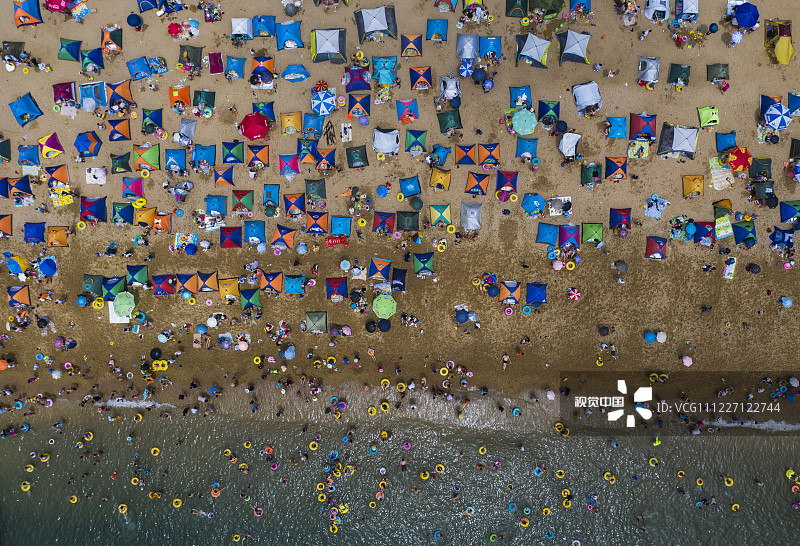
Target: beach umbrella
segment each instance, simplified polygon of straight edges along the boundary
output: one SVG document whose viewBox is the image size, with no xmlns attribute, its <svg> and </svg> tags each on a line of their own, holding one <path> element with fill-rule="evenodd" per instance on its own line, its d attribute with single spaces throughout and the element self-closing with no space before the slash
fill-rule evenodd
<svg viewBox="0 0 800 546">
<path fill-rule="evenodd" d="M 54 346 L 57 348 L 62 348 L 64 344 L 64 338 L 60 336 L 54 340 Z"/>
<path fill-rule="evenodd" d="M 461 96 L 457 96 L 450 100 L 450 106 L 454 109 L 458 109 L 461 105 Z"/>
<path fill-rule="evenodd" d="M 28 262 L 19 256 L 15 256 L 8 259 L 7 266 L 11 272 L 11 273 L 16 274 L 24 273 L 29 267 Z"/>
<path fill-rule="evenodd" d="M 667 339 L 667 336 L 665 332 L 661 331 L 656 334 L 656 341 L 660 343 L 665 343 Z"/>
<path fill-rule="evenodd" d="M 239 126 L 239 132 L 248 139 L 253 141 L 266 138 L 270 127 L 270 123 L 269 118 L 260 113 L 250 113 L 243 119 Z"/>
<path fill-rule="evenodd" d="M 609 327 L 605 325 L 601 325 L 598 329 L 599 334 L 602 336 L 607 336 L 610 332 L 610 331 Z"/>
<path fill-rule="evenodd" d="M 282 359 L 283 358 L 289 360 L 290 360 L 294 358 L 296 354 L 296 350 L 294 345 L 289 345 L 285 351 L 283 351 Z"/>
<path fill-rule="evenodd" d="M 162 350 L 157 347 L 153 347 L 150 352 L 150 356 L 152 360 L 159 360 L 162 354 Z"/>
<path fill-rule="evenodd" d="M 54 370 L 50 372 L 53 379 L 61 379 L 63 372 L 60 370 Z"/>
<path fill-rule="evenodd" d="M 462 324 L 466 323 L 469 319 L 469 312 L 463 309 L 460 309 L 456 311 L 455 315 L 455 319 L 458 324 Z"/>
<path fill-rule="evenodd" d="M 352 331 L 350 327 L 348 326 L 342 326 L 342 333 L 347 336 L 352 335 Z"/>
<path fill-rule="evenodd" d="M 559 120 L 556 124 L 555 128 L 558 133 L 564 133 L 567 131 L 568 127 L 567 123 L 563 120 Z"/>
<path fill-rule="evenodd" d="M 787 107 L 780 103 L 777 103 L 770 106 L 765 113 L 764 117 L 767 125 L 776 130 L 781 130 L 786 129 L 791 121 L 791 113 Z"/>
<path fill-rule="evenodd" d="M 262 243 L 264 242 L 257 244 L 256 251 L 260 254 L 262 254 L 266 252 L 267 248 L 266 243 Z"/>
<path fill-rule="evenodd" d="M 546 393 L 547 400 L 554 401 L 556 397 L 554 392 L 552 390 L 548 390 Z"/>
<path fill-rule="evenodd" d="M 512 120 L 512 124 L 514 131 L 523 136 L 533 133 L 534 130 L 537 123 L 536 114 L 527 109 L 522 109 L 513 114 Z"/>
<path fill-rule="evenodd" d="M 474 59 L 462 59 L 459 68 L 459 75 L 462 77 L 469 77 L 473 74 L 474 70 Z"/>
<path fill-rule="evenodd" d="M 736 147 L 729 152 L 728 159 L 728 166 L 734 171 L 742 171 L 747 168 L 752 164 L 752 155 L 747 148 L 741 147 Z"/>
<path fill-rule="evenodd" d="M 370 321 L 365 324 L 365 328 L 367 332 L 372 333 L 376 332 L 375 331 L 377 326 L 375 322 L 374 321 Z"/>
<path fill-rule="evenodd" d="M 682 358 L 682 362 L 684 366 L 689 367 L 693 364 L 693 359 L 689 356 L 683 356 Z"/>
<path fill-rule="evenodd" d="M 336 109 L 336 95 L 327 89 L 313 93 L 311 100 L 311 107 L 314 112 L 320 115 L 329 115 Z"/>
<path fill-rule="evenodd" d="M 576 288 L 569 288 L 568 291 L 568 295 L 569 299 L 575 301 L 579 300 L 581 296 L 581 292 Z"/>
<path fill-rule="evenodd" d="M 741 32 L 736 31 L 735 33 L 734 31 L 731 37 L 731 43 L 734 44 L 738 44 L 742 42 L 743 36 Z"/>
<path fill-rule="evenodd" d="M 490 79 L 486 79 L 483 83 L 483 87 L 485 91 L 488 91 L 494 88 L 494 81 Z"/>
<path fill-rule="evenodd" d="M 793 302 L 791 298 L 787 297 L 782 297 L 780 301 L 781 305 L 786 308 L 790 308 L 793 304 Z"/>
<path fill-rule="evenodd" d="M 618 237 L 624 239 L 625 237 L 626 239 L 629 234 L 628 230 L 626 228 L 622 227 L 620 229 L 619 228 Z"/>
<path fill-rule="evenodd" d="M 179 35 L 181 31 L 181 26 L 177 23 L 172 23 L 168 26 L 167 30 L 170 36 L 175 37 Z"/>
<path fill-rule="evenodd" d="M 656 341 L 656 334 L 650 331 L 646 331 L 644 335 L 644 338 L 647 343 L 652 343 Z"/>
<path fill-rule="evenodd" d="M 560 260 L 556 259 L 552 261 L 552 266 L 554 270 L 559 271 L 564 268 L 564 264 L 565 263 Z"/>
<path fill-rule="evenodd" d="M 187 255 L 195 255 L 197 252 L 197 245 L 190 243 L 184 249 Z"/>
<path fill-rule="evenodd" d="M 492 285 L 488 287 L 487 292 L 488 296 L 493 298 L 499 296 L 500 290 L 500 288 L 496 285 Z"/>
<path fill-rule="evenodd" d="M 166 343 L 168 339 L 164 334 L 159 334 L 157 338 L 159 342 L 164 343 Z"/>
<path fill-rule="evenodd" d="M 709 33 L 712 34 L 716 33 L 717 32 L 719 28 L 717 24 L 715 23 L 713 23 L 709 25 Z"/>
<path fill-rule="evenodd" d="M 207 319 L 206 324 L 209 328 L 214 328 L 216 327 L 218 323 L 217 319 L 213 316 L 212 316 Z"/>
<path fill-rule="evenodd" d="M 49 322 L 47 318 L 43 317 L 40 317 L 37 321 L 37 326 L 42 329 L 46 328 Z"/>
<path fill-rule="evenodd" d="M 378 329 L 382 332 L 387 332 L 391 329 L 391 324 L 389 320 L 387 319 L 380 319 L 378 323 Z"/>
<path fill-rule="evenodd" d="M 238 350 L 243 351 L 244 351 L 248 350 L 249 346 L 249 345 L 247 342 L 243 341 L 239 341 L 237 345 Z"/>
<path fill-rule="evenodd" d="M 613 261 L 612 268 L 616 270 L 620 273 L 625 273 L 628 269 L 628 265 L 625 261 L 621 260 L 618 260 L 614 262 Z"/>
<path fill-rule="evenodd" d="M 363 115 L 359 117 L 358 121 L 360 126 L 368 126 L 369 124 L 369 119 L 367 116 L 363 116 Z"/>
<path fill-rule="evenodd" d="M 789 382 L 791 386 L 796 388 L 799 387 L 800 387 L 800 380 L 797 379 L 799 378 L 794 377 L 790 377 Z"/>
<path fill-rule="evenodd" d="M 497 278 L 496 274 L 489 272 L 485 272 L 482 276 L 482 281 L 483 283 L 494 284 L 497 282 Z"/>
<path fill-rule="evenodd" d="M 197 333 L 202 334 L 204 334 L 208 331 L 208 327 L 207 326 L 203 324 L 198 324 L 195 329 Z"/>
<path fill-rule="evenodd" d="M 472 74 L 473 80 L 479 84 L 483 83 L 487 77 L 487 73 L 485 69 L 479 66 Z"/>
<path fill-rule="evenodd" d="M 340 268 L 344 271 L 348 271 L 351 267 L 351 263 L 347 260 L 342 260 L 339 265 Z"/>
<path fill-rule="evenodd" d="M 78 296 L 76 302 L 78 306 L 82 307 L 86 306 L 88 302 L 86 298 L 87 297 L 80 295 L 82 296 Z"/>
<path fill-rule="evenodd" d="M 115 297 L 113 304 L 114 312 L 121 317 L 126 317 L 130 316 L 135 306 L 134 295 L 126 291 L 124 292 L 119 292 Z"/>
<path fill-rule="evenodd" d="M 753 28 L 758 22 L 759 16 L 759 12 L 757 8 L 753 3 L 746 2 L 737 6 L 734 11 L 737 23 L 740 26 L 747 29 Z"/>
<path fill-rule="evenodd" d="M 134 13 L 130 13 L 132 14 L 128 15 L 126 20 L 127 24 L 133 28 L 137 29 L 143 25 L 143 19 L 138 15 Z"/>
<path fill-rule="evenodd" d="M 227 339 L 224 339 L 221 343 L 221 347 L 223 350 L 227 350 L 231 349 L 232 345 L 231 341 Z"/>
<path fill-rule="evenodd" d="M 757 274 L 761 272 L 761 269 L 759 265 L 755 263 L 749 263 L 745 268 L 746 271 L 751 274 Z"/>
<path fill-rule="evenodd" d="M 0 361 L 0 371 L 5 370 L 8 368 L 8 364 L 7 360 L 3 359 L 1 360 Z"/>
</svg>

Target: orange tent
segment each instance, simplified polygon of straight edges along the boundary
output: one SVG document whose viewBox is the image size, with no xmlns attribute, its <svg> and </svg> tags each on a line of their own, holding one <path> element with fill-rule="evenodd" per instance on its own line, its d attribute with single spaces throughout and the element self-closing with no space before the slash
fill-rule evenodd
<svg viewBox="0 0 800 546">
<path fill-rule="evenodd" d="M 175 290 L 178 294 L 182 291 L 188 291 L 193 294 L 197 294 L 199 289 L 199 279 L 197 273 L 189 275 L 185 274 L 180 274 L 176 275 L 177 281 L 177 285 Z"/>
<path fill-rule="evenodd" d="M 0 215 L 0 233 L 10 236 L 12 235 L 12 219 L 13 219 L 12 215 Z"/>
<path fill-rule="evenodd" d="M 47 241 L 48 247 L 69 247 L 67 236 L 68 227 L 64 226 L 50 226 L 47 230 L 48 239 Z"/>
<path fill-rule="evenodd" d="M 171 233 L 172 213 L 157 213 L 154 219 L 153 226 L 156 232 L 165 233 Z"/>
<path fill-rule="evenodd" d="M 169 87 L 169 99 L 171 107 L 175 107 L 176 102 L 182 102 L 184 107 L 190 107 L 192 102 L 190 92 L 190 88 L 187 86 L 180 86 L 176 87 Z"/>
</svg>

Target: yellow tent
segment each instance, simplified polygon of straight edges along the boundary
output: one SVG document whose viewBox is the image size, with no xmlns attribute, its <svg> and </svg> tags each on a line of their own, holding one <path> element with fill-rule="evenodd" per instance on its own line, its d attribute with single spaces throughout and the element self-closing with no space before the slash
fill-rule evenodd
<svg viewBox="0 0 800 546">
<path fill-rule="evenodd" d="M 47 243 L 49 247 L 69 247 L 67 236 L 68 227 L 64 226 L 50 226 L 48 229 L 48 239 Z"/>
<path fill-rule="evenodd" d="M 154 224 L 156 211 L 156 208 L 142 208 L 135 210 L 134 225 L 139 225 L 140 221 L 144 223 L 153 228 Z"/>
<path fill-rule="evenodd" d="M 281 114 L 281 130 L 283 135 L 295 134 L 302 131 L 302 118 L 300 112 L 293 112 L 291 113 L 287 113 Z"/>
<path fill-rule="evenodd" d="M 220 296 L 224 301 L 229 296 L 230 296 L 238 300 L 240 295 L 238 283 L 238 278 L 233 278 L 229 279 L 220 279 L 218 280 Z"/>
<path fill-rule="evenodd" d="M 791 41 L 791 37 L 782 36 L 776 41 L 774 52 L 776 60 L 781 64 L 786 65 L 791 61 L 795 51 Z"/>
<path fill-rule="evenodd" d="M 792 44 L 791 33 L 791 21 L 787 20 L 765 20 L 765 40 L 764 44 L 768 51 L 775 59 L 778 63 L 786 65 L 790 62 L 794 54 L 794 48 Z"/>
<path fill-rule="evenodd" d="M 430 186 L 434 188 L 435 192 L 439 192 L 449 190 L 451 175 L 451 171 L 442 169 L 438 167 L 434 166 L 432 170 L 430 182 Z"/>
<path fill-rule="evenodd" d="M 704 177 L 701 175 L 685 175 L 683 178 L 683 196 L 688 199 L 697 196 L 703 196 Z"/>
</svg>

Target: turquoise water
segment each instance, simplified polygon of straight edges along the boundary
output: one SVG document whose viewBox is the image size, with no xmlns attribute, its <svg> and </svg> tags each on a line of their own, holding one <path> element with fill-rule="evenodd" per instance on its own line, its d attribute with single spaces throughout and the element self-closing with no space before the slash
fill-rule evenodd
<svg viewBox="0 0 800 546">
<path fill-rule="evenodd" d="M 2 543 L 161 544 L 233 544 L 233 535 L 253 535 L 244 544 L 489 544 L 492 532 L 504 536 L 498 544 L 678 544 L 793 544 L 796 496 L 784 474 L 789 467 L 800 468 L 795 437 L 667 437 L 658 448 L 646 437 L 577 436 L 564 439 L 552 432 L 550 409 L 521 401 L 474 399 L 459 422 L 454 402 L 418 398 L 418 409 L 367 416 L 366 408 L 380 400 L 379 394 L 353 390 L 340 424 L 324 414 L 322 403 L 307 405 L 279 395 L 262 393 L 261 407 L 282 400 L 285 411 L 280 420 L 263 410 L 250 417 L 246 396 L 230 391 L 211 417 L 174 415 L 172 422 L 158 418 L 159 409 L 144 413 L 144 422 L 134 423 L 135 408 L 116 408 L 121 418 L 113 422 L 89 408 L 63 401 L 31 418 L 32 431 L 0 441 L 4 471 L 0 474 Z M 325 480 L 323 468 L 331 450 L 339 450 L 339 460 L 358 469 L 350 476 L 335 477 L 334 505 L 349 504 L 334 536 L 329 529 L 328 504 L 318 502 L 316 484 Z M 104 451 L 97 466 L 82 458 L 75 444 L 88 429 L 95 435 L 84 449 Z M 229 447 L 251 473 L 244 475 L 222 454 Z M 521 418 L 496 411 L 497 402 L 524 408 Z M 435 480 L 419 478 L 422 469 L 434 474 L 436 463 L 446 468 Z M 49 425 L 66 416 L 62 435 L 54 432 Z M 258 453 L 267 444 L 275 449 L 271 462 Z M 374 498 L 382 479 L 387 482 L 384 501 Z M 31 452 L 52 454 L 47 463 L 29 458 Z M 695 508 L 696 500 L 716 498 L 717 505 Z M 531 509 L 528 528 L 520 527 L 524 506 Z M 562 506 L 564 487 L 573 495 L 571 508 Z M 138 452 L 141 467 L 151 473 L 135 472 L 131 462 Z M 215 481 L 224 488 L 217 499 L 209 494 Z M 320 434 L 319 449 L 311 452 L 307 444 Z M 147 498 L 150 490 L 164 491 L 160 501 Z M 354 426 L 353 441 L 344 444 L 341 437 Z M 726 488 L 719 474 L 733 477 L 734 485 Z M 602 478 L 606 471 L 617 476 L 613 486 Z M 19 491 L 22 480 L 32 481 L 30 492 Z M 2 416 L 3 427 L 14 421 L 13 413 Z M 532 469 L 543 464 L 547 470 L 538 478 Z M 407 459 L 409 472 L 400 472 L 399 460 Z M 391 431 L 392 439 L 381 441 L 381 430 Z M 183 499 L 180 509 L 171 507 L 173 497 Z M 121 502 L 129 507 L 126 515 L 116 512 Z M 263 507 L 263 517 L 255 518 L 253 507 Z M 135 475 L 144 480 L 143 486 L 130 484 Z M 149 453 L 154 445 L 162 450 L 156 458 Z M 653 455 L 660 461 L 655 468 L 647 463 Z M 557 468 L 566 471 L 563 480 L 555 476 Z M 36 465 L 32 474 L 24 471 L 28 463 Z M 309 422 L 323 423 L 301 432 Z M 74 505 L 68 501 L 73 493 L 80 498 Z M 378 454 L 369 454 L 371 444 L 378 446 Z M 598 507 L 597 514 L 586 509 L 590 503 Z M 301 462 L 298 450 L 310 456 Z M 461 497 L 452 498 L 457 486 Z"/>
</svg>

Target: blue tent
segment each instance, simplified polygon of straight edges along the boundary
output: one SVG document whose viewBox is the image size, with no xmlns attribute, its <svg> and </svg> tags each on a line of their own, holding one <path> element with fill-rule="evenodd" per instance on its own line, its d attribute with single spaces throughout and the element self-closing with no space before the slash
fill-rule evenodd
<svg viewBox="0 0 800 546">
<path fill-rule="evenodd" d="M 694 222 L 693 225 L 695 227 L 695 231 L 693 239 L 695 243 L 699 243 L 705 239 L 713 243 L 715 239 L 715 230 L 714 223 L 710 222 Z"/>
<path fill-rule="evenodd" d="M 45 221 L 40 223 L 24 223 L 24 242 L 30 244 L 45 243 Z"/>
<path fill-rule="evenodd" d="M 724 133 L 716 132 L 716 148 L 718 153 L 725 153 L 736 147 L 736 131 L 732 131 L 729 133 Z"/>
<path fill-rule="evenodd" d="M 287 295 L 304 295 L 305 275 L 301 275 L 284 275 L 284 293 Z"/>
<path fill-rule="evenodd" d="M 207 212 L 209 214 L 215 213 L 225 216 L 227 209 L 227 197 L 223 196 L 213 195 L 209 194 L 205 199 Z"/>
<path fill-rule="evenodd" d="M 500 36 L 480 36 L 479 41 L 479 54 L 481 58 L 498 58 L 502 57 L 502 40 Z"/>
<path fill-rule="evenodd" d="M 762 94 L 760 97 L 760 117 L 764 117 L 765 114 L 769 107 L 776 104 L 780 104 L 780 97 L 774 97 Z"/>
<path fill-rule="evenodd" d="M 95 71 L 98 69 L 103 69 L 104 67 L 103 53 L 101 47 L 89 50 L 81 50 L 80 57 L 83 70 L 88 71 Z"/>
<path fill-rule="evenodd" d="M 428 19 L 427 21 L 426 40 L 447 41 L 448 25 L 448 21 L 445 19 Z"/>
<path fill-rule="evenodd" d="M 547 202 L 537 193 L 526 193 L 523 198 L 521 205 L 523 209 L 529 215 L 542 215 L 547 209 Z"/>
<path fill-rule="evenodd" d="M 433 149 L 431 155 L 435 157 L 435 164 L 440 166 L 444 165 L 449 155 L 452 151 L 450 147 L 445 147 L 439 144 L 435 144 Z"/>
<path fill-rule="evenodd" d="M 742 222 L 737 222 L 732 224 L 732 228 L 735 241 L 736 244 L 744 243 L 749 248 L 753 246 L 757 243 L 757 239 L 754 224 L 752 221 L 744 221 Z"/>
<path fill-rule="evenodd" d="M 321 211 L 307 211 L 307 225 L 306 232 L 315 235 L 322 235 L 328 233 L 328 213 Z"/>
<path fill-rule="evenodd" d="M 38 153 L 39 147 L 36 143 L 32 145 L 22 145 L 18 146 L 18 161 L 19 165 L 30 166 L 41 165 Z"/>
<path fill-rule="evenodd" d="M 147 278 L 148 272 L 148 265 L 128 265 L 127 268 L 126 284 L 129 286 L 133 286 L 137 285 L 142 284 L 137 278 L 141 272 L 144 272 L 143 278 Z"/>
<path fill-rule="evenodd" d="M 421 193 L 421 189 L 419 181 L 418 176 L 414 176 L 409 178 L 399 179 L 400 187 L 400 192 L 406 197 L 418 195 Z"/>
<path fill-rule="evenodd" d="M 241 248 L 242 244 L 242 227 L 225 227 L 220 230 L 220 248 Z"/>
<path fill-rule="evenodd" d="M 786 202 L 780 202 L 780 208 L 781 222 L 788 222 L 792 220 L 800 217 L 800 201 L 790 201 Z"/>
<path fill-rule="evenodd" d="M 303 48 L 304 46 L 303 42 L 302 42 L 300 29 L 301 25 L 301 21 L 287 21 L 276 26 L 277 49 L 280 50 L 286 49 Z"/>
<path fill-rule="evenodd" d="M 518 137 L 517 139 L 516 152 L 515 157 L 519 158 L 522 157 L 528 157 L 522 154 L 529 154 L 531 159 L 537 158 L 538 139 L 534 138 L 528 138 Z"/>
<path fill-rule="evenodd" d="M 226 74 L 232 72 L 240 78 L 244 78 L 245 58 L 241 58 L 229 56 L 227 56 L 226 61 Z"/>
<path fill-rule="evenodd" d="M 796 92 L 789 92 L 787 95 L 787 107 L 789 110 L 791 116 L 796 116 L 800 115 L 800 93 Z"/>
<path fill-rule="evenodd" d="M 158 6 L 159 9 L 164 11 L 167 14 L 177 12 L 183 10 L 185 7 L 182 1 L 174 0 L 157 0 Z"/>
<path fill-rule="evenodd" d="M 102 143 L 95 131 L 89 131 L 87 132 L 83 132 L 78 134 L 74 142 L 74 145 L 81 157 L 93 157 L 97 156 L 102 145 Z"/>
<path fill-rule="evenodd" d="M 15 26 L 20 27 L 30 25 L 36 25 L 42 23 L 43 21 L 39 4 L 36 0 L 17 0 L 13 2 L 14 6 L 14 14 Z"/>
<path fill-rule="evenodd" d="M 253 31 L 254 37 L 274 37 L 276 33 L 276 25 L 274 16 L 261 15 L 263 16 L 253 16 Z"/>
<path fill-rule="evenodd" d="M 630 221 L 631 209 L 629 208 L 620 209 L 614 208 L 610 208 L 610 220 L 609 225 L 612 230 L 621 227 L 630 228 L 631 226 Z"/>
<path fill-rule="evenodd" d="M 277 184 L 264 184 L 263 201 L 263 205 L 267 205 L 271 202 L 276 207 L 279 203 L 279 194 L 280 186 Z"/>
<path fill-rule="evenodd" d="M 133 59 L 126 62 L 132 80 L 137 80 L 150 77 L 151 71 L 146 59 L 145 56 Z"/>
<path fill-rule="evenodd" d="M 83 220 L 93 222 L 106 222 L 107 217 L 106 212 L 106 197 L 97 197 L 93 198 L 87 197 L 81 197 L 81 206 L 80 219 Z"/>
<path fill-rule="evenodd" d="M 527 283 L 526 290 L 526 304 L 536 307 L 547 303 L 546 291 L 547 285 L 537 282 L 532 283 Z"/>
<path fill-rule="evenodd" d="M 91 83 L 79 84 L 81 103 L 89 99 L 95 100 L 95 107 L 107 107 L 108 105 L 106 85 L 102 82 L 89 82 Z"/>
<path fill-rule="evenodd" d="M 793 248 L 793 235 L 796 228 L 784 229 L 775 226 L 769 237 L 771 242 L 781 247 Z"/>
<path fill-rule="evenodd" d="M 114 301 L 118 293 L 125 291 L 126 285 L 126 281 L 125 277 L 113 276 L 109 278 L 104 278 L 102 286 L 103 294 L 103 299 L 106 301 Z"/>
<path fill-rule="evenodd" d="M 133 223 L 136 210 L 131 203 L 113 203 L 112 206 L 113 213 L 112 217 L 112 221 L 116 224 L 132 225 Z"/>
<path fill-rule="evenodd" d="M 372 62 L 372 78 L 377 80 L 378 85 L 392 85 L 397 78 L 397 56 L 392 56 L 390 57 L 373 57 Z"/>
<path fill-rule="evenodd" d="M 186 149 L 165 149 L 165 168 L 170 169 L 175 168 L 179 170 L 187 170 L 186 157 Z"/>
<path fill-rule="evenodd" d="M 313 113 L 304 113 L 302 131 L 304 138 L 309 138 L 309 135 L 315 134 L 322 135 L 324 126 L 325 116 L 320 115 Z"/>
<path fill-rule="evenodd" d="M 326 293 L 328 300 L 334 295 L 338 295 L 344 298 L 348 298 L 347 280 L 346 276 L 339 278 L 330 278 L 326 279 Z"/>
<path fill-rule="evenodd" d="M 434 274 L 433 263 L 433 252 L 428 253 L 415 253 L 413 256 L 414 268 L 416 276 L 426 277 Z"/>
<path fill-rule="evenodd" d="M 64 60 L 72 60 L 79 61 L 80 57 L 80 49 L 82 42 L 78 41 L 61 38 L 60 42 L 60 46 L 58 54 L 58 58 Z"/>
<path fill-rule="evenodd" d="M 42 112 L 29 92 L 15 101 L 8 104 L 16 120 L 20 126 L 24 126 L 29 122 L 34 120 L 42 115 Z"/>
<path fill-rule="evenodd" d="M 255 244 L 259 243 L 266 242 L 265 229 L 265 221 L 255 221 L 249 220 L 244 222 L 244 240 L 249 243 Z"/>
<path fill-rule="evenodd" d="M 205 164 L 209 166 L 215 166 L 216 145 L 205 146 L 196 145 L 192 153 L 192 162 L 195 164 Z"/>
<path fill-rule="evenodd" d="M 157 0 L 137 0 L 138 6 L 141 13 L 145 11 L 153 9 L 157 9 Z"/>
<path fill-rule="evenodd" d="M 519 105 L 526 108 L 530 108 L 532 105 L 532 94 L 530 84 L 518 87 L 509 87 L 510 97 L 510 107 L 515 108 Z"/>
<path fill-rule="evenodd" d="M 302 82 L 309 78 L 310 74 L 304 66 L 300 64 L 293 64 L 288 66 L 281 74 L 282 78 L 291 83 Z"/>
<path fill-rule="evenodd" d="M 558 244 L 558 231 L 559 227 L 556 225 L 539 222 L 536 240 L 536 242 L 554 246 Z"/>
<path fill-rule="evenodd" d="M 331 216 L 331 229 L 330 231 L 332 235 L 343 236 L 350 236 L 351 232 L 351 217 Z"/>
<path fill-rule="evenodd" d="M 627 124 L 627 117 L 610 117 L 606 119 L 611 125 L 608 130 L 607 138 L 621 138 L 625 139 L 628 137 Z"/>
<path fill-rule="evenodd" d="M 264 102 L 252 103 L 252 109 L 253 113 L 259 113 L 263 115 L 268 118 L 271 122 L 275 122 L 276 118 L 274 112 L 274 100 L 269 102 Z"/>
</svg>

